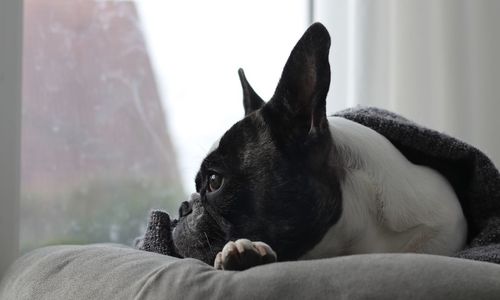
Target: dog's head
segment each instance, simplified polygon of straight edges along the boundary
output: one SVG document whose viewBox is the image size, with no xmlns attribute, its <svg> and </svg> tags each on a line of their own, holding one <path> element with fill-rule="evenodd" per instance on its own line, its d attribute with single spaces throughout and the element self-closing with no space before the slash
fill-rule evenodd
<svg viewBox="0 0 500 300">
<path fill-rule="evenodd" d="M 339 172 L 334 166 L 334 150 L 326 114 L 326 98 L 330 81 L 330 68 L 328 60 L 330 38 L 325 26 L 315 23 L 307 30 L 291 52 L 273 97 L 266 103 L 259 97 L 248 83 L 242 70 L 239 71 L 244 97 L 245 117 L 230 128 L 203 161 L 196 177 L 196 191 L 189 201 L 183 203 L 179 211 L 179 218 L 173 233 L 174 243 L 180 255 L 200 259 L 211 264 L 216 254 L 227 241 L 242 238 L 266 242 L 276 251 L 280 260 L 292 260 L 298 258 L 318 243 L 328 228 L 338 220 L 341 210 Z"/>
</svg>

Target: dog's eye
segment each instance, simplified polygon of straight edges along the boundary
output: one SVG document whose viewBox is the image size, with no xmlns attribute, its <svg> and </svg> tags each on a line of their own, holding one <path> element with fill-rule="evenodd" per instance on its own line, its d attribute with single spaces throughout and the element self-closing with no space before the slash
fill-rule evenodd
<svg viewBox="0 0 500 300">
<path fill-rule="evenodd" d="M 222 176 L 218 174 L 214 173 L 209 176 L 208 189 L 209 192 L 214 192 L 218 190 L 219 190 L 222 185 L 224 180 Z"/>
</svg>

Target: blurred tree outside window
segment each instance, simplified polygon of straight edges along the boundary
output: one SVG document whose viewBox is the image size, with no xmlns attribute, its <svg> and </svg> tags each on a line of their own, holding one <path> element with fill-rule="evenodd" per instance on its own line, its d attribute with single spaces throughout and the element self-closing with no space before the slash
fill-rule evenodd
<svg viewBox="0 0 500 300">
<path fill-rule="evenodd" d="M 173 212 L 184 196 L 177 161 L 151 65 L 134 1 L 45 0 L 25 0 L 24 5 L 22 147 L 21 218 L 21 248 L 25 251 L 47 244 L 109 242 L 131 244 L 134 238 L 142 234 L 149 209 L 160 208 Z"/>
</svg>

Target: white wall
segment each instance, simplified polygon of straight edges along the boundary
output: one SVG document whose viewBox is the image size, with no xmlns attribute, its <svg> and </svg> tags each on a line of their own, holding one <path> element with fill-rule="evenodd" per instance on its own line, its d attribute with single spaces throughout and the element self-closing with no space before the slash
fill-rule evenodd
<svg viewBox="0 0 500 300">
<path fill-rule="evenodd" d="M 20 138 L 21 96 L 21 58 L 22 12 L 22 0 L 1 0 L 0 5 L 0 277 L 11 262 L 17 256 L 18 248 L 19 190 Z"/>
</svg>

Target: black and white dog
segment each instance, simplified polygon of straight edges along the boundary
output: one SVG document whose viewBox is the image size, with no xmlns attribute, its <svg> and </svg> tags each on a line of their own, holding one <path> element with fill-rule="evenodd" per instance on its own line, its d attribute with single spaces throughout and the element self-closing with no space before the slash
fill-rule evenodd
<svg viewBox="0 0 500 300">
<path fill-rule="evenodd" d="M 243 269 L 268 262 L 331 257 L 350 254 L 384 252 L 413 252 L 449 255 L 464 247 L 467 233 L 466 221 L 456 195 L 447 180 L 435 170 L 411 163 L 383 136 L 368 128 L 346 119 L 326 116 L 326 98 L 330 82 L 329 50 L 331 38 L 323 25 L 316 23 L 309 28 L 295 46 L 285 66 L 273 97 L 266 103 L 259 97 L 248 83 L 242 70 L 239 75 L 243 86 L 245 117 L 226 132 L 204 160 L 196 178 L 196 191 L 188 202 L 182 204 L 173 234 L 175 248 L 181 256 L 198 258 L 220 269 Z"/>
</svg>

